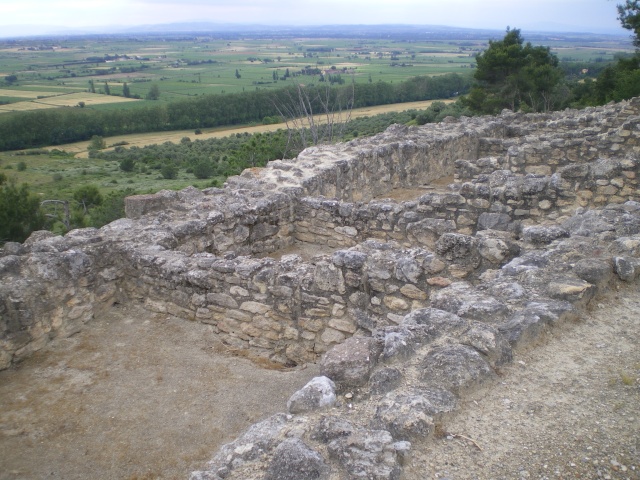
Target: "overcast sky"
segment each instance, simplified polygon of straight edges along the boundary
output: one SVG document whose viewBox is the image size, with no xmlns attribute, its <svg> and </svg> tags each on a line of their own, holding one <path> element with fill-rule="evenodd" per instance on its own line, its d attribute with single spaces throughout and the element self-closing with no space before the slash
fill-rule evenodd
<svg viewBox="0 0 640 480">
<path fill-rule="evenodd" d="M 228 0 L 0 0 L 0 26 L 13 27 L 24 25 L 64 26 L 68 27 L 125 26 L 185 22 L 250 23 L 288 25 L 352 24 L 424 24 L 493 29 L 515 28 L 626 34 L 617 21 L 616 4 L 623 0 Z"/>
</svg>

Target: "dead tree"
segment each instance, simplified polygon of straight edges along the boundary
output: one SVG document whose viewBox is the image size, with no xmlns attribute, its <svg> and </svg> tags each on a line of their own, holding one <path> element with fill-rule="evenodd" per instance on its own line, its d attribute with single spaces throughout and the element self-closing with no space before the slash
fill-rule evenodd
<svg viewBox="0 0 640 480">
<path fill-rule="evenodd" d="M 332 143 L 341 138 L 351 117 L 354 101 L 355 88 L 353 81 L 350 86 L 345 88 L 333 88 L 328 84 L 324 86 L 298 84 L 286 90 L 278 100 L 274 100 L 274 105 L 286 125 L 288 134 L 287 143 L 285 153 L 291 149 L 299 151 L 313 145 Z"/>
<path fill-rule="evenodd" d="M 49 204 L 54 204 L 54 214 L 45 214 L 46 217 L 56 220 L 60 218 L 58 214 L 58 205 L 63 205 L 63 217 L 61 221 L 64 225 L 67 231 L 70 230 L 70 214 L 68 201 L 56 200 L 43 200 L 40 205 L 43 206 Z"/>
</svg>

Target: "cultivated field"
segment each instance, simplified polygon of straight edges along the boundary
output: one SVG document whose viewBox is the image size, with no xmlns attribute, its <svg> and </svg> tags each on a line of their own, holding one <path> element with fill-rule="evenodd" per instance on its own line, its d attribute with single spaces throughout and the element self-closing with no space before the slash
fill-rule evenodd
<svg viewBox="0 0 640 480">
<path fill-rule="evenodd" d="M 399 82 L 414 76 L 450 73 L 471 74 L 475 65 L 475 55 L 487 47 L 489 38 L 500 38 L 505 32 L 443 31 L 401 33 L 333 31 L 310 33 L 265 32 L 246 34 L 231 33 L 215 34 L 211 32 L 165 35 L 71 37 L 46 39 L 25 39 L 0 42 L 0 70 L 6 75 L 15 75 L 17 79 L 0 90 L 0 102 L 15 103 L 25 98 L 34 99 L 63 92 L 94 92 L 105 97 L 101 102 L 85 102 L 89 108 L 113 108 L 127 83 L 131 97 L 145 98 L 153 84 L 160 89 L 160 102 L 208 94 L 242 92 L 258 89 L 281 88 L 289 83 L 318 81 L 321 75 L 334 81 L 375 82 Z M 634 50 L 627 38 L 581 34 L 530 34 L 523 32 L 526 41 L 551 47 L 561 60 L 597 63 L 612 60 L 616 54 Z M 117 109 L 135 104 L 118 104 Z"/>
<path fill-rule="evenodd" d="M 0 112 L 25 111 L 47 108 L 66 107 L 89 107 L 98 105 L 139 101 L 131 98 L 117 97 L 85 92 L 79 93 L 62 94 L 58 93 L 50 93 L 46 95 L 39 94 L 35 100 L 12 103 L 4 105 L 0 105 Z M 19 96 L 13 94 L 22 94 L 26 96 L 27 92 L 21 92 L 16 90 L 0 89 L 0 94 L 7 91 L 7 96 Z"/>
</svg>

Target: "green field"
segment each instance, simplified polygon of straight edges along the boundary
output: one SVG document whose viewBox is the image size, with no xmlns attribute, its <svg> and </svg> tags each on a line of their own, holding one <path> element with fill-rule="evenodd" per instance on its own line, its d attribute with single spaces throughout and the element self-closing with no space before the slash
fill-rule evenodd
<svg viewBox="0 0 640 480">
<path fill-rule="evenodd" d="M 146 113 L 172 110 L 182 114 L 177 105 L 189 104 L 184 119 L 203 119 L 202 128 L 169 132 L 161 127 L 136 130 L 143 133 L 105 138 L 107 146 L 135 150 L 154 142 L 161 148 L 142 152 L 130 171 L 122 167 L 122 157 L 87 158 L 88 137 L 62 129 L 55 138 L 85 138 L 83 142 L 37 150 L 0 153 L 0 176 L 18 184 L 27 183 L 39 200 L 66 200 L 74 209 L 72 227 L 90 224 L 73 198 L 80 187 L 94 186 L 105 199 L 118 197 L 121 207 L 123 192 L 149 193 L 164 189 L 179 189 L 191 185 L 200 188 L 220 185 L 228 175 L 239 173 L 243 167 L 262 164 L 281 155 L 271 132 L 283 125 L 272 125 L 260 116 L 228 123 L 252 124 L 251 130 L 229 131 L 230 125 L 216 122 L 225 110 L 247 114 L 257 102 L 233 109 L 230 97 L 219 97 L 218 105 L 211 102 L 211 95 L 274 90 L 273 95 L 288 85 L 370 83 L 353 91 L 422 91 L 412 79 L 446 86 L 435 96 L 427 96 L 419 100 L 458 96 L 457 78 L 471 78 L 477 54 L 487 48 L 490 38 L 500 39 L 504 32 L 466 31 L 410 34 L 390 31 L 390 35 L 372 30 L 352 38 L 343 32 L 336 35 L 271 34 L 196 34 L 99 36 L 0 40 L 0 114 L 7 124 L 22 128 L 15 119 L 29 117 L 18 112 L 40 109 L 73 109 L 56 116 L 82 119 L 81 127 L 94 118 L 132 118 Z M 622 37 L 542 34 L 525 39 L 536 45 L 548 45 L 566 67 L 565 74 L 578 81 L 581 75 L 594 75 L 618 55 L 634 52 L 629 40 Z M 364 102 L 367 106 L 353 116 L 369 116 L 370 124 L 352 122 L 347 139 L 382 131 L 390 122 L 409 123 L 430 112 L 425 104 L 382 105 Z M 208 154 L 200 142 L 234 133 L 235 141 L 221 139 L 225 146 Z M 202 162 L 216 166 L 215 173 L 198 180 L 196 170 Z M 170 163 L 178 165 L 176 178 L 167 178 L 163 170 Z M 265 96 L 260 94 L 232 96 L 234 101 Z M 423 77 L 457 73 L 434 82 Z M 190 124 L 175 115 L 173 128 Z M 144 121 L 153 127 L 156 118 L 165 118 L 155 113 Z M 154 88 L 160 93 L 156 100 L 146 98 Z M 59 222 L 48 226 L 56 231 L 64 231 Z M 33 134 L 46 131 L 39 122 Z M 38 140 L 25 145 L 46 146 Z M 167 142 L 181 143 L 178 151 Z M 405 95 L 396 101 L 407 101 L 411 95 Z M 258 163 L 246 162 L 263 155 Z M 200 107 L 200 117 L 190 116 Z M 53 117 L 44 112 L 38 118 Z M 175 102 L 191 98 L 194 102 Z M 49 128 L 59 129 L 55 121 Z M 126 115 L 118 117 L 114 109 Z M 386 111 L 383 117 L 371 117 Z M 194 149 L 185 148 L 193 141 Z M 370 100 L 364 92 L 361 99 Z"/>
<path fill-rule="evenodd" d="M 0 92 L 0 103 L 16 104 L 14 110 L 43 108 L 36 97 L 88 92 L 92 89 L 105 98 L 100 102 L 85 102 L 87 107 L 99 109 L 110 108 L 117 95 L 122 95 L 125 82 L 133 98 L 145 99 L 152 85 L 158 85 L 161 102 L 208 94 L 228 93 L 262 89 L 280 88 L 291 82 L 308 82 L 317 80 L 321 74 L 354 82 L 398 82 L 413 76 L 471 72 L 475 65 L 475 55 L 487 47 L 489 38 L 458 38 L 432 40 L 426 39 L 332 38 L 293 36 L 285 38 L 245 38 L 234 35 L 224 38 L 203 34 L 188 35 L 127 37 L 123 36 L 12 40 L 0 42 L 0 77 L 15 76 L 16 80 L 4 85 Z M 630 44 L 622 38 L 600 36 L 559 35 L 535 38 L 531 42 L 549 45 L 561 60 L 594 63 L 612 60 L 615 54 L 633 51 Z M 133 107 L 132 103 L 125 105 L 118 104 L 116 108 Z M 6 104 L 0 112 L 12 110 Z"/>
</svg>

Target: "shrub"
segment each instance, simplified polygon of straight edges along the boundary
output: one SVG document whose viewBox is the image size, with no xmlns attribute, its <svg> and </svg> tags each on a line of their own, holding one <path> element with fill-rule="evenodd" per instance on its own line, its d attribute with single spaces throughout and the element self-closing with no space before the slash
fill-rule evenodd
<svg viewBox="0 0 640 480">
<path fill-rule="evenodd" d="M 207 179 L 211 177 L 214 173 L 214 167 L 211 162 L 207 160 L 204 160 L 197 163 L 193 168 L 193 172 L 195 177 L 199 179 Z"/>
<path fill-rule="evenodd" d="M 178 168 L 176 165 L 167 162 L 160 168 L 160 172 L 162 176 L 162 178 L 167 179 L 173 179 L 177 178 L 178 174 Z"/>
<path fill-rule="evenodd" d="M 131 172 L 134 170 L 135 166 L 135 162 L 132 157 L 127 157 L 120 161 L 119 166 L 120 169 L 125 172 Z"/>
</svg>

